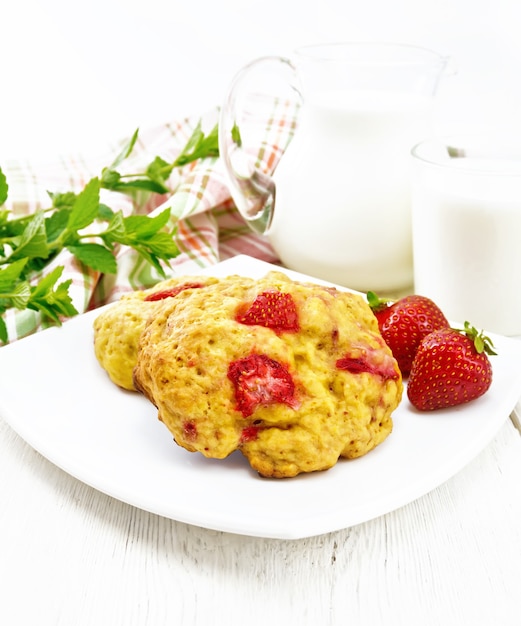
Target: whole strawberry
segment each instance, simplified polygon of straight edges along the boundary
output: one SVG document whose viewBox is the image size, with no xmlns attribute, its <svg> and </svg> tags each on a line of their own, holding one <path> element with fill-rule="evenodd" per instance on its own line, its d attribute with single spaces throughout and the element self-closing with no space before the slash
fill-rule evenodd
<svg viewBox="0 0 521 626">
<path fill-rule="evenodd" d="M 410 295 L 393 302 L 381 299 L 372 292 L 367 292 L 367 300 L 377 319 L 381 335 L 391 350 L 404 378 L 409 375 L 414 357 L 422 339 L 435 330 L 449 327 L 449 323 L 442 311 L 431 299 L 420 295 Z"/>
<path fill-rule="evenodd" d="M 464 330 L 445 328 L 432 332 L 422 340 L 413 363 L 407 387 L 407 394 L 410 401 L 418 410 L 426 411 L 456 406 L 473 400 L 483 395 L 490 387 L 492 380 L 492 367 L 487 354 L 491 355 L 495 354 L 491 340 L 466 322 Z"/>
</svg>

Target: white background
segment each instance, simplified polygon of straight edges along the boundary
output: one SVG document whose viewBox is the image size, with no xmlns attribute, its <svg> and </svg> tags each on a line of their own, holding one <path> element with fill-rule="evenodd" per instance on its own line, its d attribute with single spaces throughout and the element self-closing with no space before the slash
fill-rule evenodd
<svg viewBox="0 0 521 626">
<path fill-rule="evenodd" d="M 0 21 L 0 160 L 12 156 L 39 156 L 67 150 L 86 152 L 100 149 L 106 140 L 129 136 L 135 128 L 205 112 L 221 104 L 226 87 L 239 67 L 254 57 L 274 53 L 289 54 L 294 47 L 308 43 L 347 40 L 384 40 L 426 46 L 453 58 L 458 72 L 444 80 L 438 98 L 442 131 L 521 127 L 521 3 L 517 0 L 321 0 L 125 0 L 3 0 Z"/>
</svg>

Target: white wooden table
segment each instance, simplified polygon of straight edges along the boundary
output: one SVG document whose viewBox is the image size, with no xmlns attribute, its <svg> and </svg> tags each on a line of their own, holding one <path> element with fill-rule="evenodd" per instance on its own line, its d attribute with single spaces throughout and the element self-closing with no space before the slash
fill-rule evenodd
<svg viewBox="0 0 521 626">
<path fill-rule="evenodd" d="M 33 450 L 0 418 L 0 625 L 11 626 L 34 624 L 41 626 L 123 626 L 273 624 L 322 626 L 348 624 L 375 626 L 405 625 L 512 626 L 521 624 L 519 593 L 521 581 L 521 436 L 508 418 L 491 444 L 460 473 L 426 496 L 398 510 L 358 526 L 311 538 L 290 541 L 239 536 L 195 527 L 151 514 L 115 500 L 72 478 Z"/>
</svg>

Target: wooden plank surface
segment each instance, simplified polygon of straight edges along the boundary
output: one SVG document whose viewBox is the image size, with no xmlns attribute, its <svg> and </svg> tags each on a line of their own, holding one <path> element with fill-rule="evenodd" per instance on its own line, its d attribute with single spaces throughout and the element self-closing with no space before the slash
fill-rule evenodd
<svg viewBox="0 0 521 626">
<path fill-rule="evenodd" d="M 322 626 L 341 624 L 382 625 L 520 625 L 518 594 L 521 578 L 521 436 L 508 420 L 492 443 L 460 473 L 433 492 L 404 507 L 372 521 L 334 533 L 295 541 L 253 538 L 212 531 L 169 520 L 119 502 L 77 481 L 36 453 L 0 419 L 0 623 L 12 626 L 33 623 L 43 626 L 128 626 L 185 625 L 286 624 Z"/>
</svg>

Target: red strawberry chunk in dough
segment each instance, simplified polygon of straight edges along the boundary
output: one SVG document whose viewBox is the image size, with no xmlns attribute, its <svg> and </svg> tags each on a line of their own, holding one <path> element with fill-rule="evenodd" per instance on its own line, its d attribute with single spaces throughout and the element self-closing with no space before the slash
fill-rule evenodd
<svg viewBox="0 0 521 626">
<path fill-rule="evenodd" d="M 185 438 L 190 441 L 193 441 L 197 439 L 197 428 L 196 424 L 192 421 L 187 421 L 183 423 L 183 430 Z"/>
<path fill-rule="evenodd" d="M 284 365 L 264 354 L 252 354 L 229 364 L 228 377 L 234 385 L 235 391 L 236 409 L 241 412 L 244 417 L 250 416 L 258 406 L 265 406 L 279 403 L 283 403 L 293 408 L 297 407 L 298 403 L 295 397 L 295 385 L 291 375 Z"/>
<path fill-rule="evenodd" d="M 257 426 L 249 426 L 244 428 L 241 432 L 240 441 L 241 444 L 251 441 L 255 441 L 257 439 L 260 428 Z"/>
<path fill-rule="evenodd" d="M 258 295 L 250 305 L 242 305 L 238 310 L 236 316 L 236 321 L 242 324 L 249 325 L 258 325 L 266 327 L 278 332 L 297 332 L 299 329 L 299 323 L 297 309 L 295 303 L 291 294 L 275 291 L 266 291 Z"/>
<path fill-rule="evenodd" d="M 397 369 L 397 364 L 394 358 L 382 352 L 369 348 L 354 349 L 351 354 L 347 354 L 340 358 L 336 362 L 336 368 L 354 373 L 359 373 L 366 372 L 380 376 L 385 379 L 398 379 L 400 375 Z"/>
<path fill-rule="evenodd" d="M 202 288 L 204 285 L 201 283 L 185 283 L 165 290 L 154 292 L 148 295 L 143 299 L 146 301 L 157 301 L 165 299 L 170 297 L 174 297 L 183 291 L 187 289 Z"/>
</svg>

